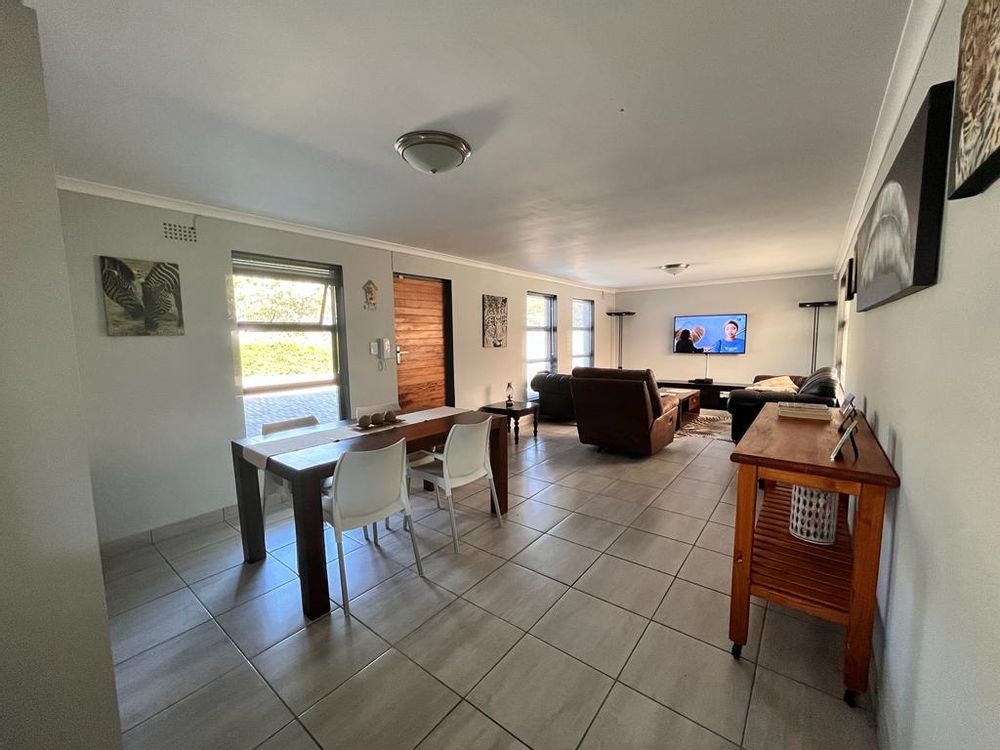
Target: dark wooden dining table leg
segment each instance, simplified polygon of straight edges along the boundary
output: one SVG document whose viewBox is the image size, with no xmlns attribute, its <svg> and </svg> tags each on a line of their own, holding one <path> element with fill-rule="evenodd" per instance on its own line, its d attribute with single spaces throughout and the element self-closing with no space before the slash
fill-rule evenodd
<svg viewBox="0 0 1000 750">
<path fill-rule="evenodd" d="M 747 642 L 750 610 L 750 568 L 752 555 L 757 493 L 757 466 L 750 464 L 740 464 L 737 477 L 737 506 L 734 535 L 729 636 L 732 643 L 732 655 L 739 658 L 743 647 Z"/>
<path fill-rule="evenodd" d="M 240 526 L 245 562 L 250 563 L 262 561 L 266 556 L 263 515 L 257 468 L 243 457 L 243 446 L 232 444 L 232 450 L 238 510 L 240 521 Z"/>
<path fill-rule="evenodd" d="M 507 441 L 505 431 L 499 429 L 499 422 L 495 419 L 490 434 L 490 463 L 499 506 L 502 514 L 506 514 L 508 509 L 508 458 Z M 495 512 L 491 506 L 491 514 Z"/>
<path fill-rule="evenodd" d="M 329 612 L 331 608 L 326 563 L 323 514 L 321 502 L 321 477 L 299 477 L 292 481 L 292 494 L 297 552 L 297 557 L 303 612 L 308 619 L 315 619 Z"/>
</svg>

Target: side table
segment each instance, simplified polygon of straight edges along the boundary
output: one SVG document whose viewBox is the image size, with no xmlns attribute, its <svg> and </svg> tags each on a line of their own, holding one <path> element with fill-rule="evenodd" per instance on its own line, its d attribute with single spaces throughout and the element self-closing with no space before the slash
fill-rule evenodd
<svg viewBox="0 0 1000 750">
<path fill-rule="evenodd" d="M 514 401 L 509 407 L 506 402 L 498 402 L 482 406 L 478 411 L 506 416 L 507 420 L 507 428 L 509 433 L 513 421 L 515 445 L 519 443 L 519 421 L 522 416 L 532 415 L 533 421 L 533 434 L 537 439 L 538 429 L 538 402 Z"/>
</svg>

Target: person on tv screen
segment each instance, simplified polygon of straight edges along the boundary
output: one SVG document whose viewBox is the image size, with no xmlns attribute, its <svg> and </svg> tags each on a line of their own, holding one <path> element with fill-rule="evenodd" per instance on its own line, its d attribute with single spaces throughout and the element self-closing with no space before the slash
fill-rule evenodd
<svg viewBox="0 0 1000 750">
<path fill-rule="evenodd" d="M 692 340 L 690 330 L 682 328 L 675 346 L 675 352 L 680 353 L 702 353 L 703 349 L 695 347 L 694 343 Z"/>
<path fill-rule="evenodd" d="M 724 338 L 718 340 L 703 351 L 714 353 L 743 353 L 745 342 L 737 338 L 739 331 L 739 324 L 734 320 L 728 320 L 724 326 Z"/>
</svg>

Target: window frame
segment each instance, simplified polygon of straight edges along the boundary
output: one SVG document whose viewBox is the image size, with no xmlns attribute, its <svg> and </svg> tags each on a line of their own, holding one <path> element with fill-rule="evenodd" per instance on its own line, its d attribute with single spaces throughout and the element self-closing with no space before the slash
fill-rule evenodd
<svg viewBox="0 0 1000 750">
<path fill-rule="evenodd" d="M 341 419 L 345 418 L 349 396 L 347 382 L 347 352 L 346 329 L 343 313 L 345 308 L 342 268 L 337 265 L 298 261 L 275 257 L 232 252 L 232 270 L 234 281 L 236 276 L 257 276 L 264 278 L 323 283 L 326 287 L 317 323 L 296 322 L 240 321 L 236 310 L 234 289 L 233 306 L 233 318 L 237 332 L 328 332 L 331 336 L 331 351 L 332 377 L 289 384 L 244 387 L 241 382 L 241 391 L 243 395 L 296 390 L 329 385 L 338 385 Z M 328 304 L 330 306 L 331 323 L 322 322 Z"/>
<path fill-rule="evenodd" d="M 585 327 L 580 327 L 573 325 L 572 306 L 571 309 L 571 361 L 574 367 L 578 366 L 575 361 L 576 359 L 587 358 L 587 364 L 581 366 L 593 367 L 595 360 L 595 317 L 596 307 L 595 300 L 591 300 L 579 298 L 572 298 L 572 305 L 579 303 L 589 305 L 590 311 L 590 325 Z M 590 348 L 589 352 L 581 353 L 576 352 L 572 335 L 575 331 L 585 331 L 589 333 L 589 338 Z"/>
<path fill-rule="evenodd" d="M 526 305 L 524 366 L 527 380 L 526 385 L 526 391 L 530 401 L 533 393 L 537 399 L 537 393 L 530 388 L 530 376 L 528 376 L 528 366 L 534 364 L 541 365 L 536 372 L 545 369 L 555 373 L 558 369 L 558 295 L 527 291 L 525 298 Z M 530 297 L 536 297 L 544 299 L 547 307 L 549 326 L 531 326 L 527 324 L 527 303 Z M 544 332 L 548 334 L 548 359 L 528 359 L 527 346 L 527 334 L 534 331 Z"/>
</svg>

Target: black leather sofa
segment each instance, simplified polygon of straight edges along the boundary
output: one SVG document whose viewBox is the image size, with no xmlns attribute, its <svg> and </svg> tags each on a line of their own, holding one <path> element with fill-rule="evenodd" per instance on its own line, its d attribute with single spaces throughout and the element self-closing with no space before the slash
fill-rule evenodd
<svg viewBox="0 0 1000 750">
<path fill-rule="evenodd" d="M 782 401 L 820 403 L 830 406 L 838 406 L 844 395 L 837 371 L 831 367 L 825 367 L 817 370 L 808 377 L 798 376 L 789 376 L 799 387 L 798 392 L 759 391 L 748 389 L 738 389 L 730 392 L 727 409 L 732 416 L 731 436 L 734 443 L 738 443 L 761 411 L 765 403 Z M 759 375 L 754 378 L 754 383 L 776 376 L 770 375 Z"/>
<path fill-rule="evenodd" d="M 557 421 L 571 421 L 575 419 L 575 411 L 571 387 L 572 376 L 565 374 L 553 373 L 549 371 L 540 371 L 530 381 L 531 388 L 539 394 L 539 418 Z"/>
</svg>

